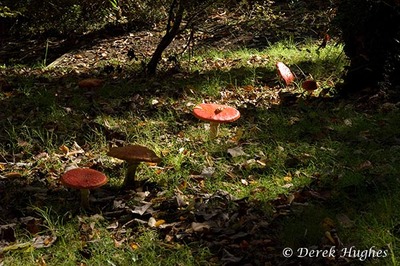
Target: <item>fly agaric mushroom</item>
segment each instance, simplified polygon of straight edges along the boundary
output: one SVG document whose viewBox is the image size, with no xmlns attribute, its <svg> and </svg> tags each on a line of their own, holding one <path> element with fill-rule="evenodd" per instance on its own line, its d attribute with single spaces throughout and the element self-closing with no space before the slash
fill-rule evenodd
<svg viewBox="0 0 400 266">
<path fill-rule="evenodd" d="M 295 77 L 291 71 L 285 64 L 281 62 L 277 62 L 276 65 L 278 69 L 278 71 L 280 75 L 284 80 L 286 84 L 287 85 L 291 84 L 294 81 Z"/>
<path fill-rule="evenodd" d="M 123 185 L 124 188 L 135 188 L 135 175 L 138 165 L 142 162 L 158 163 L 162 160 L 155 153 L 155 152 L 151 150 L 146 147 L 139 145 L 129 145 L 121 147 L 112 147 L 107 154 L 109 156 L 123 160 L 127 162 L 128 167 L 125 179 Z"/>
<path fill-rule="evenodd" d="M 317 83 L 313 80 L 307 80 L 302 83 L 302 88 L 307 92 L 310 94 L 312 94 L 317 88 Z"/>
<path fill-rule="evenodd" d="M 64 173 L 60 180 L 63 185 L 67 187 L 72 188 L 79 189 L 81 193 L 81 205 L 84 209 L 89 207 L 89 190 L 97 188 L 102 186 L 107 183 L 107 177 L 102 173 L 93 169 L 85 168 L 75 168 Z"/>
<path fill-rule="evenodd" d="M 202 120 L 210 122 L 210 139 L 214 139 L 218 135 L 219 125 L 222 123 L 227 123 L 235 121 L 240 118 L 240 112 L 236 109 L 232 107 L 224 105 L 209 103 L 203 103 L 194 107 L 193 112 L 194 116 Z"/>
</svg>

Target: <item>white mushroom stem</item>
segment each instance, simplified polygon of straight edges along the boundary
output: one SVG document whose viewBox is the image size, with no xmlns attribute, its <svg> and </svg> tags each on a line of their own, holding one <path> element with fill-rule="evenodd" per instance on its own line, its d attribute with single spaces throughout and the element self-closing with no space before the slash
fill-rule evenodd
<svg viewBox="0 0 400 266">
<path fill-rule="evenodd" d="M 81 207 L 85 209 L 88 209 L 89 207 L 89 196 L 90 192 L 89 189 L 80 189 L 81 195 Z"/>
<path fill-rule="evenodd" d="M 135 186 L 135 176 L 136 170 L 140 162 L 130 162 L 132 163 L 128 163 L 128 167 L 127 171 L 123 185 L 124 188 L 134 188 Z"/>
<path fill-rule="evenodd" d="M 219 128 L 220 123 L 216 122 L 210 122 L 210 139 L 214 139 L 216 138 L 218 134 Z"/>
</svg>

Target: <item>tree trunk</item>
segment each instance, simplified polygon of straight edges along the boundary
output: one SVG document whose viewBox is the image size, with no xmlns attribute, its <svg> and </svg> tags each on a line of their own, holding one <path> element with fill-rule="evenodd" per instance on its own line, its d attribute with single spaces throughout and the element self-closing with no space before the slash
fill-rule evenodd
<svg viewBox="0 0 400 266">
<path fill-rule="evenodd" d="M 147 73 L 150 75 L 156 75 L 157 66 L 161 58 L 162 54 L 179 32 L 180 27 L 185 9 L 184 5 L 183 0 L 174 0 L 171 5 L 168 20 L 167 29 L 165 34 L 158 45 L 151 58 L 147 66 Z M 175 8 L 177 8 L 176 13 L 174 11 Z M 172 27 L 170 26 L 172 22 Z"/>
</svg>

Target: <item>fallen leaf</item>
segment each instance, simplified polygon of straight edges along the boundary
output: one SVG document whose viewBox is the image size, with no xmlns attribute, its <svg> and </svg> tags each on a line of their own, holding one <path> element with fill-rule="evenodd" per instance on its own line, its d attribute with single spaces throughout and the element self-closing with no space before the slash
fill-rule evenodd
<svg viewBox="0 0 400 266">
<path fill-rule="evenodd" d="M 325 236 L 331 243 L 331 244 L 335 245 L 335 241 L 330 232 L 331 231 L 327 231 L 325 232 Z"/>
<path fill-rule="evenodd" d="M 20 139 L 17 140 L 18 146 L 22 147 L 26 147 L 30 145 L 27 141 Z"/>
<path fill-rule="evenodd" d="M 287 183 L 287 184 L 280 186 L 284 188 L 289 188 L 293 186 L 293 184 L 291 183 Z"/>
<path fill-rule="evenodd" d="M 0 242 L 4 241 L 7 242 L 16 242 L 15 231 L 16 224 L 14 222 L 13 224 L 1 225 L 0 226 Z"/>
<path fill-rule="evenodd" d="M 5 174 L 4 173 L 4 177 L 9 178 L 18 178 L 22 177 L 22 174 L 21 174 L 17 172 L 10 172 Z"/>
<path fill-rule="evenodd" d="M 141 206 L 136 206 L 134 210 L 132 210 L 132 213 L 137 213 L 135 214 L 143 215 L 152 205 L 152 203 L 146 202 L 142 202 L 145 204 Z"/>
<path fill-rule="evenodd" d="M 40 223 L 40 219 L 35 218 L 30 216 L 26 217 L 22 217 L 20 220 L 21 224 L 22 224 L 26 226 L 26 230 L 31 234 L 34 235 L 40 232 L 40 228 L 41 224 Z"/>
<path fill-rule="evenodd" d="M 209 230 L 211 228 L 210 224 L 206 222 L 202 223 L 192 222 L 191 227 L 194 232 L 202 232 L 206 230 Z"/>
<path fill-rule="evenodd" d="M 63 152 L 65 155 L 69 153 L 69 148 L 65 145 L 61 145 L 59 148 L 59 150 Z"/>
<path fill-rule="evenodd" d="M 292 193 L 288 195 L 287 198 L 287 204 L 289 204 L 289 205 L 293 202 L 295 198 L 295 194 Z"/>
<path fill-rule="evenodd" d="M 243 151 L 242 147 L 238 146 L 237 147 L 231 148 L 226 151 L 233 157 L 244 156 L 248 155 Z"/>
<path fill-rule="evenodd" d="M 215 172 L 215 167 L 206 167 L 202 170 L 201 175 L 201 176 L 209 178 L 212 177 L 212 176 Z"/>
<path fill-rule="evenodd" d="M 357 166 L 357 170 L 361 171 L 364 170 L 370 169 L 374 167 L 373 166 L 372 163 L 368 160 L 361 163 L 361 164 Z"/>
<path fill-rule="evenodd" d="M 32 244 L 34 248 L 46 248 L 51 246 L 57 239 L 57 237 L 55 236 L 38 236 L 34 238 L 33 237 Z"/>
<path fill-rule="evenodd" d="M 352 126 L 352 122 L 351 119 L 345 119 L 344 122 L 345 125 L 351 127 Z"/>
<path fill-rule="evenodd" d="M 239 257 L 234 255 L 230 253 L 225 249 L 223 249 L 223 255 L 221 260 L 227 264 L 235 264 L 241 261 L 242 259 L 242 257 Z"/>
</svg>

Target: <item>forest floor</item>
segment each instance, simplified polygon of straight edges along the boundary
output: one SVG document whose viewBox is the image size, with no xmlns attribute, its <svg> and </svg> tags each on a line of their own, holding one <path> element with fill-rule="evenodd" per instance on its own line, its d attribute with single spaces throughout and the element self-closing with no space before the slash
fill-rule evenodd
<svg viewBox="0 0 400 266">
<path fill-rule="evenodd" d="M 340 80 L 347 62 L 340 43 L 329 23 L 335 13 L 325 2 L 319 6 L 293 1 L 275 8 L 267 21 L 260 20 L 225 10 L 217 11 L 196 35 L 188 48 L 188 36 L 180 36 L 166 52 L 157 76 L 149 78 L 143 71 L 143 65 L 150 57 L 162 34 L 162 26 L 128 33 L 102 32 L 70 39 L 3 40 L 0 54 L 0 103 L 2 107 L 0 117 L 0 265 L 129 265 L 136 262 L 141 265 L 355 265 L 367 263 L 395 264 L 398 259 L 399 241 L 398 209 L 400 202 L 394 195 L 399 191 L 399 104 L 391 101 L 386 92 L 358 95 L 350 99 L 338 99 L 335 86 Z M 120 190 L 121 180 L 126 168 L 122 162 L 106 155 L 109 147 L 138 143 L 153 149 L 162 159 L 158 165 L 144 164 L 138 168 L 136 190 Z M 109 178 L 108 184 L 92 193 L 89 210 L 81 210 L 77 193 L 62 186 L 58 178 L 67 170 L 77 166 L 91 168 L 104 172 Z M 242 117 L 231 125 L 223 125 L 218 139 L 208 140 L 208 127 L 191 114 L 193 107 L 200 102 L 216 102 L 237 107 Z M 282 60 L 296 74 L 296 81 L 287 87 L 276 73 L 275 63 Z M 310 78 L 317 80 L 319 89 L 310 95 L 302 91 L 301 82 Z M 87 90 L 77 85 L 84 78 L 95 78 L 102 81 L 101 86 Z M 310 251 L 332 251 L 336 256 L 312 255 Z M 333 36 L 325 48 L 320 46 L 327 31 Z"/>
</svg>

